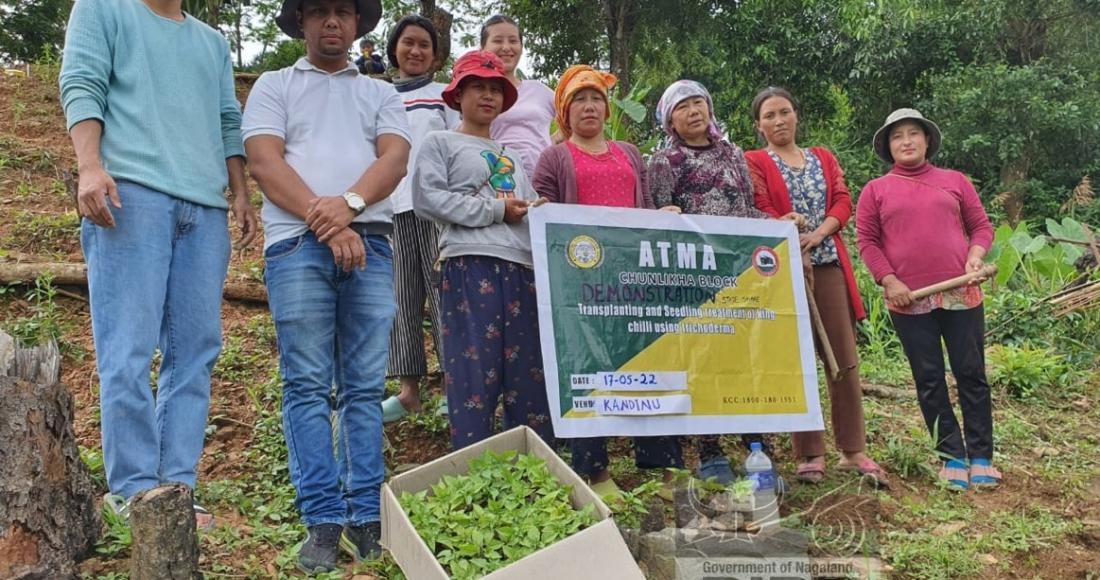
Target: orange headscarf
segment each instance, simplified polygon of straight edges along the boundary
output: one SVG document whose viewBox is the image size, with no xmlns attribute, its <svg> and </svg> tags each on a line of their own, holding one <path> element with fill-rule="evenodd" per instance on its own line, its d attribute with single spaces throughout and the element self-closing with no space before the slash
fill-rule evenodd
<svg viewBox="0 0 1100 580">
<path fill-rule="evenodd" d="M 574 96 L 581 90 L 589 88 L 597 90 L 604 98 L 605 102 L 608 101 L 608 90 L 617 84 L 617 77 L 610 73 L 598 71 L 587 65 L 575 65 L 568 68 L 560 78 L 555 91 L 555 100 L 556 118 L 559 130 L 568 138 L 572 132 L 568 122 L 568 110 Z M 610 107 L 605 112 L 605 120 L 610 116 Z"/>
</svg>

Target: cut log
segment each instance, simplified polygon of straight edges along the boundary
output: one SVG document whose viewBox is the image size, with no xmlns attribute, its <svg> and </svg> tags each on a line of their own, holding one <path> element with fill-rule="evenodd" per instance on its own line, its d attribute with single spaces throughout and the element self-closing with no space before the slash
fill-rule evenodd
<svg viewBox="0 0 1100 580">
<path fill-rule="evenodd" d="M 191 488 L 183 484 L 169 484 L 145 491 L 135 496 L 131 502 L 130 519 L 132 534 L 131 561 L 131 580 L 190 580 L 203 578 L 198 568 L 199 552 Z"/>
<path fill-rule="evenodd" d="M 895 400 L 906 400 L 915 397 L 909 390 L 868 383 L 862 383 L 862 394 L 874 397 Z"/>
<path fill-rule="evenodd" d="M 9 335 L 0 332 L 0 422 L 0 521 L 0 578 L 21 580 L 75 578 L 77 561 L 92 551 L 99 536 L 101 523 L 95 504 L 96 491 L 89 474 L 80 457 L 72 426 L 74 411 L 73 399 L 68 389 L 57 381 L 59 361 L 56 345 L 33 349 L 19 349 Z"/>
<path fill-rule="evenodd" d="M 30 284 L 43 275 L 51 275 L 55 285 L 87 286 L 86 264 L 66 262 L 0 262 L 0 284 L 21 283 Z M 260 303 L 267 303 L 266 287 L 261 283 L 227 280 L 222 296 L 227 300 Z"/>
<path fill-rule="evenodd" d="M 53 262 L 0 262 L 0 284 L 21 283 L 32 283 L 39 277 L 47 274 L 52 276 L 54 285 L 63 285 L 86 286 L 88 282 L 85 263 Z"/>
</svg>

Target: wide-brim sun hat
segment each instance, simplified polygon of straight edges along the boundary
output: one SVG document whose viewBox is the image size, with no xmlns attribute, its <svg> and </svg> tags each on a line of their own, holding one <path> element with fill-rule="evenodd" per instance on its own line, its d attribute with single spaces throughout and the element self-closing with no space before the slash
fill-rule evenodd
<svg viewBox="0 0 1100 580">
<path fill-rule="evenodd" d="M 380 0 L 354 0 L 358 10 L 359 21 L 356 32 L 356 38 L 362 37 L 370 32 L 376 27 L 382 16 L 382 6 Z M 277 25 L 283 32 L 292 38 L 302 39 L 304 35 L 298 20 L 298 14 L 303 0 L 284 0 L 280 11 L 276 18 Z"/>
<path fill-rule="evenodd" d="M 920 111 L 910 108 L 902 108 L 894 111 L 887 117 L 884 123 L 876 132 L 873 139 L 873 148 L 876 155 L 887 163 L 894 163 L 889 144 L 889 135 L 892 127 L 896 124 L 903 121 L 914 121 L 923 126 L 928 138 L 928 146 L 925 158 L 929 160 L 933 158 L 939 150 L 942 142 L 942 132 L 936 124 L 923 116 Z"/>
<path fill-rule="evenodd" d="M 504 65 L 499 56 L 489 51 L 471 50 L 461 56 L 454 64 L 452 71 L 452 80 L 442 92 L 441 98 L 453 109 L 461 110 L 456 98 L 459 86 L 465 79 L 473 77 L 485 79 L 501 79 L 503 83 L 504 100 L 501 112 L 506 111 L 512 107 L 518 98 L 518 90 L 506 76 Z"/>
</svg>

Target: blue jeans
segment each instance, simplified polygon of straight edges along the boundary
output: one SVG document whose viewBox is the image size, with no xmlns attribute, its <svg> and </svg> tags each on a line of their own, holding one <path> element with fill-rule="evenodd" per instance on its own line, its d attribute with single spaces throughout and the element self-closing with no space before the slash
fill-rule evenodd
<svg viewBox="0 0 1100 580">
<path fill-rule="evenodd" d="M 117 226 L 102 229 L 85 218 L 81 227 L 81 241 L 87 267 L 93 331 L 100 385 L 101 423 L 105 467 L 111 492 L 126 498 L 170 480 L 195 486 L 197 461 L 202 453 L 210 392 L 210 375 L 221 348 L 220 308 L 230 252 L 226 210 L 198 205 L 128 182 L 117 183 L 122 208 L 111 207 Z M 158 346 L 162 354 L 155 397 L 149 383 L 151 359 Z"/>
<path fill-rule="evenodd" d="M 367 253 L 366 270 L 345 272 L 336 265 L 330 248 L 308 233 L 275 243 L 267 249 L 265 279 L 278 339 L 283 386 L 283 426 L 288 448 L 291 480 L 297 491 L 296 504 L 307 527 L 325 523 L 359 525 L 380 520 L 380 488 L 384 478 L 381 409 L 391 328 L 396 310 L 393 287 L 393 253 L 385 236 L 363 235 Z"/>
</svg>

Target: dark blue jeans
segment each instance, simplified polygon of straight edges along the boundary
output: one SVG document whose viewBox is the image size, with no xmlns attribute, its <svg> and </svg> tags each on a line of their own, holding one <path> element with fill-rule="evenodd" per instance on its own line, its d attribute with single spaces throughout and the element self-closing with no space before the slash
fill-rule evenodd
<svg viewBox="0 0 1100 580">
<path fill-rule="evenodd" d="M 359 525 L 380 520 L 380 488 L 384 478 L 381 401 L 383 394 L 390 333 L 396 309 L 393 291 L 392 250 L 385 236 L 363 235 L 367 256 L 365 271 L 344 272 L 335 262 L 330 248 L 308 233 L 275 243 L 266 250 L 266 282 L 278 340 L 283 386 L 283 425 L 289 453 L 290 475 L 297 492 L 296 504 L 307 527 L 324 523 Z"/>
</svg>

